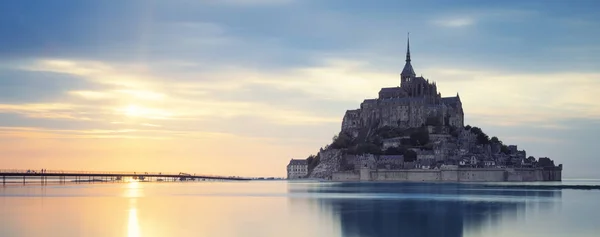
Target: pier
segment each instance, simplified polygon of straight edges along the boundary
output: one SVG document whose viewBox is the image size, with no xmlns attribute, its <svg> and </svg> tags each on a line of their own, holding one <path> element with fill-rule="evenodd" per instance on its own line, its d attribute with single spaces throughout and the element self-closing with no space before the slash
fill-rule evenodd
<svg viewBox="0 0 600 237">
<path fill-rule="evenodd" d="M 45 184 L 49 182 L 57 183 L 76 182 L 80 183 L 107 182 L 120 182 L 132 180 L 153 182 L 198 181 L 243 181 L 252 180 L 248 178 L 233 176 L 201 175 L 185 173 L 141 172 L 117 172 L 95 171 L 73 171 L 51 170 L 0 170 L 0 175 L 3 185 L 9 183 L 40 183 Z"/>
</svg>

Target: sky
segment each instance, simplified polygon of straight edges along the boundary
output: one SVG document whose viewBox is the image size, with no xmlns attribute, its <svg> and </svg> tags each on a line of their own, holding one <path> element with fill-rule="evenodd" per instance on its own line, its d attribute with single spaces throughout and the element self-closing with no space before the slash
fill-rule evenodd
<svg viewBox="0 0 600 237">
<path fill-rule="evenodd" d="M 563 178 L 600 178 L 600 157 L 596 149 L 600 141 L 600 60 L 600 2 L 592 0 L 559 1 L 549 0 L 515 1 L 436 0 L 414 1 L 387 0 L 373 1 L 351 0 L 127 0 L 82 1 L 77 0 L 31 1 L 9 0 L 1 2 L 0 14 L 0 169 L 37 169 L 187 172 L 201 174 L 284 177 L 288 160 L 315 154 L 339 132 L 345 110 L 358 108 L 363 99 L 376 97 L 380 88 L 398 86 L 405 55 L 407 32 L 410 32 L 412 64 L 416 73 L 436 82 L 443 97 L 460 94 L 465 114 L 465 124 L 481 127 L 489 136 L 496 136 L 506 144 L 516 144 L 530 156 L 551 158 L 564 165 Z"/>
</svg>

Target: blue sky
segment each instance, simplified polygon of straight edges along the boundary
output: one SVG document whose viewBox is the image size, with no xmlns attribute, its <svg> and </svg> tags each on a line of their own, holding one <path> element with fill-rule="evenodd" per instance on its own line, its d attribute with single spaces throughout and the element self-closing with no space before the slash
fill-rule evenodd
<svg viewBox="0 0 600 237">
<path fill-rule="evenodd" d="M 594 148 L 599 140 L 600 104 L 594 97 L 600 93 L 600 20 L 597 1 L 451 1 L 356 1 L 242 0 L 200 1 L 183 0 L 163 1 L 23 1 L 4 1 L 0 10 L 0 105 L 0 137 L 6 165 L 16 168 L 43 166 L 47 168 L 185 170 L 202 172 L 247 175 L 284 175 L 287 160 L 314 154 L 338 132 L 345 110 L 357 108 L 363 99 L 376 97 L 379 88 L 397 85 L 404 60 L 407 31 L 411 33 L 411 46 L 413 65 L 417 73 L 437 82 L 439 90 L 446 96 L 460 93 L 466 113 L 466 123 L 481 127 L 490 135 L 525 149 L 533 156 L 548 156 L 565 165 L 565 177 L 600 177 L 595 167 L 600 166 L 600 160 Z"/>
</svg>

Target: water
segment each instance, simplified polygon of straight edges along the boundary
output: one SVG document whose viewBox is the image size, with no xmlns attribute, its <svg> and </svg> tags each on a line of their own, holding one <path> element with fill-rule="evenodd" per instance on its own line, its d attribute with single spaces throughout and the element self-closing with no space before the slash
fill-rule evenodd
<svg viewBox="0 0 600 237">
<path fill-rule="evenodd" d="M 347 236 L 352 237 L 401 236 L 511 236 L 600 236 L 600 191 L 550 188 L 497 186 L 479 184 L 373 183 L 321 183 L 317 182 L 255 181 L 249 182 L 126 183 L 47 185 L 0 185 L 0 236 L 85 236 L 89 237 L 122 236 L 209 236 L 222 237 L 239 236 L 262 237 L 300 236 L 323 237 Z M 588 184 L 600 185 L 597 181 L 563 181 L 562 185 Z"/>
</svg>

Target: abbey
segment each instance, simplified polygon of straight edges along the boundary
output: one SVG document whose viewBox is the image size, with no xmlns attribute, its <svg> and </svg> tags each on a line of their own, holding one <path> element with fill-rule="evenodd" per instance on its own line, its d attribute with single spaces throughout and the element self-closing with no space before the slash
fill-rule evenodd
<svg viewBox="0 0 600 237">
<path fill-rule="evenodd" d="M 452 182 L 494 182 L 517 181 L 561 181 L 562 164 L 556 165 L 549 157 L 527 157 L 526 150 L 518 150 L 516 145 L 505 144 L 497 137 L 490 138 L 481 128 L 464 124 L 464 113 L 459 95 L 444 98 L 438 91 L 436 83 L 416 75 L 411 63 L 410 42 L 407 42 L 406 62 L 400 76 L 400 86 L 380 89 L 377 99 L 367 99 L 362 102 L 359 109 L 347 110 L 344 116 L 340 133 L 333 137 L 332 143 L 320 149 L 318 153 L 300 161 L 292 159 L 287 167 L 289 179 L 304 178 L 326 179 L 337 181 L 403 181 Z"/>
<path fill-rule="evenodd" d="M 450 127 L 458 127 L 462 128 L 464 124 L 464 114 L 461 101 L 459 95 L 451 97 L 443 97 L 437 90 L 437 84 L 426 79 L 421 76 L 417 77 L 411 64 L 410 45 L 410 41 L 407 42 L 406 63 L 400 75 L 400 86 L 395 87 L 383 88 L 379 91 L 379 97 L 376 99 L 367 99 L 362 102 L 359 109 L 346 111 L 342 124 L 342 131 L 351 134 L 355 137 L 359 135 L 361 128 L 375 128 L 387 126 L 405 128 L 411 128 L 420 127 L 429 123 Z"/>
</svg>

